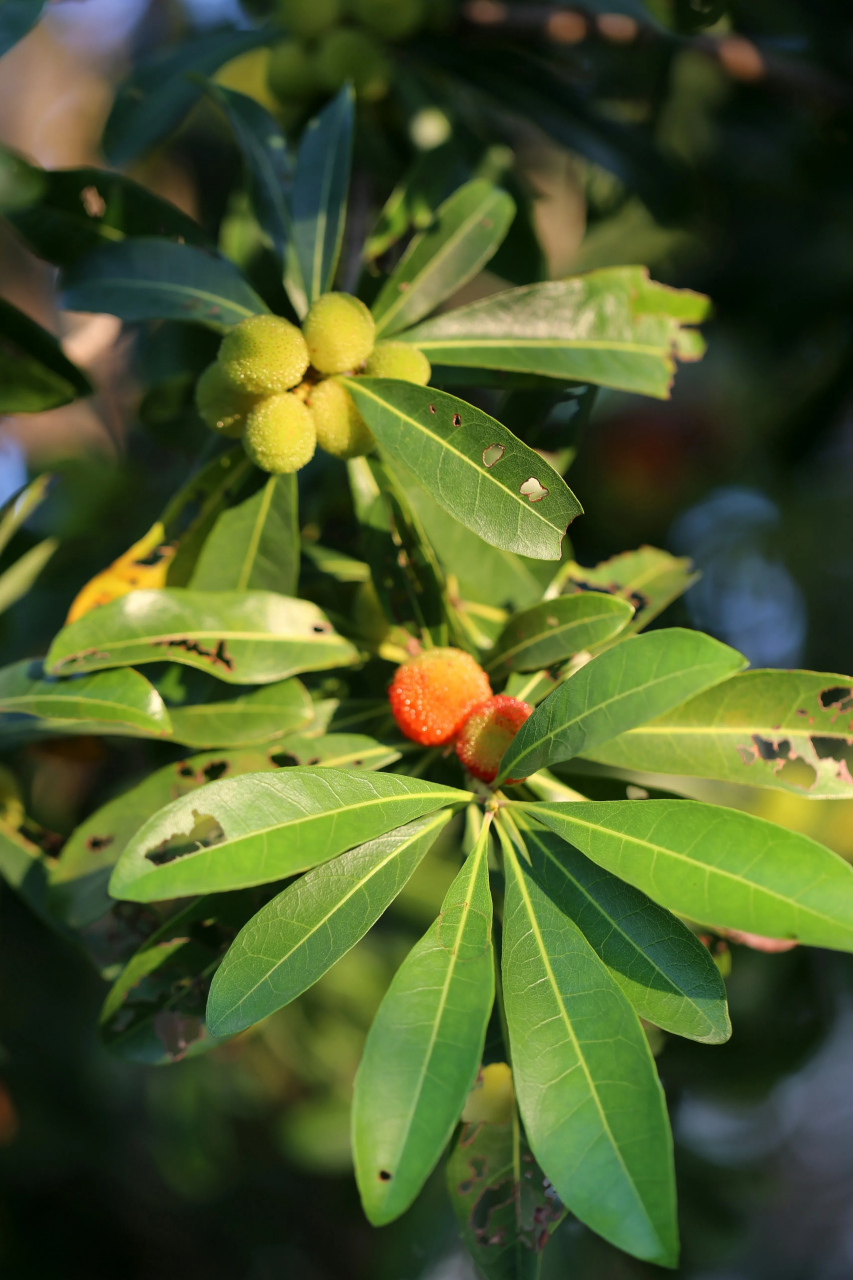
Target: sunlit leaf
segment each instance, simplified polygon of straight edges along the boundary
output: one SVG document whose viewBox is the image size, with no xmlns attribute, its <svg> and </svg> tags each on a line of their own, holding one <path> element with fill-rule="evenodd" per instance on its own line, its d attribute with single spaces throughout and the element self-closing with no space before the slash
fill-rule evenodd
<svg viewBox="0 0 853 1280">
<path fill-rule="evenodd" d="M 365 734 L 334 732 L 315 737 L 291 735 L 281 744 L 279 758 L 284 762 L 335 768 L 378 769 L 385 768 L 400 759 L 403 753 L 414 749 L 414 744 L 407 742 L 382 742 Z"/>
<path fill-rule="evenodd" d="M 0 736 L 10 724 L 8 717 L 39 717 L 72 722 L 99 721 L 112 727 L 116 731 L 136 729 L 162 737 L 170 736 L 170 719 L 160 695 L 140 673 L 127 668 L 66 679 L 46 677 L 40 662 L 26 659 L 0 670 Z M 18 722 L 12 719 L 11 728 Z"/>
<path fill-rule="evenodd" d="M 292 679 L 245 690 L 236 697 L 227 697 L 199 703 L 169 707 L 173 741 L 197 748 L 232 748 L 270 743 L 308 727 L 313 717 L 313 704 L 308 692 L 299 680 Z"/>
<path fill-rule="evenodd" d="M 611 638 L 623 631 L 630 622 L 634 611 L 627 601 L 598 593 L 588 593 L 583 595 L 559 597 L 514 615 L 500 635 L 486 663 L 487 671 L 502 675 L 510 671 L 532 671 L 561 662 L 573 655 Z"/>
<path fill-rule="evenodd" d="M 187 586 L 190 581 L 205 541 L 222 511 L 239 496 L 256 472 L 242 447 L 236 446 L 220 453 L 193 474 L 171 499 L 161 517 L 168 543 L 177 545 L 177 552 L 168 569 L 167 586 Z"/>
<path fill-rule="evenodd" d="M 688 589 L 698 578 L 689 559 L 675 557 L 666 552 L 650 546 L 642 546 L 637 551 L 621 553 L 589 569 L 572 562 L 560 568 L 558 579 L 561 592 L 566 595 L 592 591 L 605 592 L 627 600 L 635 609 L 634 617 L 625 630 L 626 635 L 642 630 L 670 603 Z"/>
<path fill-rule="evenodd" d="M 300 546 L 298 522 L 298 497 L 295 475 L 270 476 L 263 488 L 239 505 L 222 513 L 205 543 L 191 580 L 191 586 L 198 590 L 267 590 L 290 596 L 295 595 L 298 581 Z"/>
<path fill-rule="evenodd" d="M 91 611 L 135 590 L 160 588 L 166 585 L 169 566 L 177 548 L 167 543 L 164 525 L 157 521 L 148 532 L 109 566 L 94 576 L 78 593 L 69 610 L 66 621 L 71 624 Z"/>
</svg>

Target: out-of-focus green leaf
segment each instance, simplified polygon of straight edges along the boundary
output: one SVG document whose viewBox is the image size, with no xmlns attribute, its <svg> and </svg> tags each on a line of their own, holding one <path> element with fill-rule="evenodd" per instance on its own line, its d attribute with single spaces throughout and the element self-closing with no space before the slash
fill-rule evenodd
<svg viewBox="0 0 853 1280">
<path fill-rule="evenodd" d="M 394 1220 L 410 1206 L 440 1157 L 460 1117 L 480 1065 L 486 1029 L 494 998 L 494 972 L 491 940 L 492 908 L 488 877 L 489 832 L 487 826 L 446 895 L 441 914 L 400 967 L 385 996 L 368 1035 L 353 1091 L 352 1135 L 356 1177 L 366 1216 L 376 1227 Z"/>
<path fill-rule="evenodd" d="M 421 231 L 429 227 L 434 221 L 437 208 L 464 180 L 470 171 L 455 140 L 451 138 L 449 142 L 431 151 L 419 153 L 412 166 L 393 190 L 380 214 L 375 227 L 366 241 L 364 255 L 366 261 L 371 262 L 380 257 L 403 238 L 412 229 Z"/>
<path fill-rule="evenodd" d="M 350 178 L 355 117 L 355 96 L 349 84 L 306 127 L 300 143 L 290 198 L 293 253 L 289 255 L 286 283 L 289 296 L 298 314 L 303 317 L 314 300 L 332 287 L 342 246 Z"/>
<path fill-rule="evenodd" d="M 516 1093 L 531 1148 L 562 1200 L 580 1220 L 629 1254 L 664 1265 L 675 1266 L 678 1251 L 672 1143 L 665 1103 L 646 1038 L 626 996 L 580 930 L 549 898 L 510 844 L 502 835 L 506 881 L 502 973 Z"/>
<path fill-rule="evenodd" d="M 270 476 L 262 489 L 239 505 L 222 513 L 204 545 L 190 583 L 194 589 L 212 591 L 235 590 L 267 590 L 290 596 L 295 595 L 298 582 L 300 547 L 298 523 L 298 493 L 295 475 Z"/>
<path fill-rule="evenodd" d="M 699 323 L 707 315 L 708 301 L 702 295 L 653 283 L 644 267 L 609 268 L 565 280 L 537 284 L 502 293 L 439 316 L 401 334 L 401 340 L 413 343 L 436 365 L 489 368 L 606 386 L 668 399 L 675 370 L 675 357 L 684 358 L 679 337 L 682 325 Z"/>
<path fill-rule="evenodd" d="M 124 727 L 136 729 L 162 737 L 170 736 L 170 718 L 160 695 L 142 675 L 134 670 L 124 669 L 65 679 L 46 677 L 40 662 L 26 659 L 0 670 L 0 737 L 6 727 L 14 726 L 18 716 L 47 718 L 72 722 L 102 721 L 118 732 Z"/>
<path fill-rule="evenodd" d="M 203 546 L 222 510 L 237 497 L 256 472 L 241 447 L 236 446 L 220 453 L 193 475 L 171 499 L 161 518 L 167 543 L 177 543 L 177 551 L 168 569 L 167 582 L 169 586 L 181 587 L 189 584 Z"/>
<path fill-rule="evenodd" d="M 633 612 L 632 606 L 625 600 L 598 593 L 556 598 L 514 615 L 499 637 L 486 663 L 488 672 L 503 674 L 512 671 L 531 671 L 550 666 L 611 638 L 623 631 L 630 622 Z"/>
<path fill-rule="evenodd" d="M 508 777 L 525 777 L 541 768 L 576 756 L 717 684 L 747 664 L 738 652 L 700 633 L 674 628 L 632 636 L 591 660 L 545 699 L 521 728 L 502 759 L 498 782 Z"/>
<path fill-rule="evenodd" d="M 38 22 L 45 4 L 45 0 L 4 0 L 0 6 L 0 58 L 6 53 L 26 35 Z"/>
<path fill-rule="evenodd" d="M 271 743 L 307 727 L 313 718 L 313 702 L 300 680 L 290 679 L 282 682 L 244 690 L 236 697 L 202 703 L 169 707 L 173 741 L 196 748 L 233 748 Z"/>
<path fill-rule="evenodd" d="M 57 339 L 13 305 L 0 297 L 0 413 L 22 413 L 39 412 L 66 404 L 78 398 L 90 395 L 93 389 L 86 375 L 65 356 Z"/>
<path fill-rule="evenodd" d="M 233 1035 L 288 1004 L 311 985 L 359 941 L 393 901 L 449 820 L 448 811 L 439 811 L 353 849 L 296 881 L 257 914 L 241 931 L 230 948 L 212 984 L 207 1011 L 208 1023 L 214 1035 Z"/>
<path fill-rule="evenodd" d="M 28 593 L 59 546 L 58 539 L 48 538 L 39 543 L 26 552 L 0 576 L 0 614 Z"/>
<path fill-rule="evenodd" d="M 336 768 L 346 768 L 374 770 L 384 768 L 400 759 L 404 751 L 413 750 L 413 744 L 408 742 L 383 742 L 364 734 L 335 732 L 315 737 L 291 735 L 281 745 L 279 757 L 282 761 L 293 760 L 296 764 L 306 766 L 312 765 Z"/>
<path fill-rule="evenodd" d="M 336 633 L 324 614 L 312 603 L 267 592 L 208 592 L 178 588 L 134 591 L 94 610 L 62 629 L 53 641 L 46 660 L 46 668 L 51 675 L 66 675 L 120 666 L 169 661 L 198 668 L 229 684 L 268 684 L 308 670 L 318 671 L 357 662 L 358 650 Z"/>
<path fill-rule="evenodd" d="M 358 377 L 342 379 L 383 448 L 421 484 L 442 508 L 491 545 L 537 559 L 559 560 L 566 527 L 581 511 L 580 504 L 557 472 L 493 418 L 457 398 L 430 388 L 391 380 Z"/>
<path fill-rule="evenodd" d="M 372 308 L 379 336 L 387 337 L 416 323 L 473 278 L 492 257 L 504 238 L 515 215 L 515 204 L 509 194 L 485 181 L 475 180 L 459 188 L 437 210 L 434 225 L 415 237 L 395 270 L 384 285 Z"/>
<path fill-rule="evenodd" d="M 62 274 L 60 282 L 61 306 L 74 311 L 111 313 L 125 321 L 172 320 L 201 323 L 222 333 L 249 316 L 266 313 L 269 309 L 232 264 L 224 258 L 195 246 L 180 244 L 167 240 L 142 237 L 104 245 L 72 263 Z"/>
<path fill-rule="evenodd" d="M 4 551 L 14 535 L 44 500 L 52 478 L 50 474 L 43 474 L 12 496 L 0 509 L 0 554 Z"/>
<path fill-rule="evenodd" d="M 667 552 L 648 546 L 644 546 L 635 551 L 622 553 L 591 568 L 585 568 L 572 561 L 559 570 L 557 584 L 563 594 L 592 591 L 605 592 L 626 599 L 635 609 L 634 617 L 625 630 L 626 635 L 640 631 L 662 612 L 665 607 L 689 588 L 700 576 L 692 571 L 692 563 L 689 559 L 673 557 Z"/>
<path fill-rule="evenodd" d="M 815 798 L 853 797 L 853 678 L 846 676 L 795 671 L 746 671 L 638 728 L 629 731 L 586 754 L 593 760 L 625 769 L 707 778 L 789 791 Z"/>
<path fill-rule="evenodd" d="M 48 888 L 49 862 L 41 850 L 22 833 L 0 819 L 0 876 L 15 891 L 42 922 L 65 933 L 62 923 L 54 919 L 48 904 Z"/>
<path fill-rule="evenodd" d="M 109 888 L 112 896 L 142 902 L 240 888 L 282 879 L 327 861 L 350 848 L 442 807 L 466 802 L 470 793 L 393 774 L 293 767 L 275 775 L 259 774 L 215 782 L 200 792 L 175 801 L 148 821 L 128 844 L 113 873 Z"/>
<path fill-rule="evenodd" d="M 537 804 L 534 816 L 597 863 L 675 913 L 704 924 L 853 952 L 853 869 L 837 855 L 811 839 L 745 813 L 691 800 L 639 800 Z"/>
</svg>

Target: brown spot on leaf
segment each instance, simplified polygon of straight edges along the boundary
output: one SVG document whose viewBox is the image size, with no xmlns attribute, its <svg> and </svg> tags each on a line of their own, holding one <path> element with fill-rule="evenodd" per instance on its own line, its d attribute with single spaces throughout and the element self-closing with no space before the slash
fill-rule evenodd
<svg viewBox="0 0 853 1280">
<path fill-rule="evenodd" d="M 460 413 L 455 413 L 452 418 L 452 424 L 454 428 L 458 428 L 462 425 L 462 421 Z"/>
<path fill-rule="evenodd" d="M 114 842 L 114 836 L 110 835 L 104 836 L 99 836 L 93 835 L 88 837 L 85 843 L 88 850 L 94 853 L 100 852 Z"/>
<path fill-rule="evenodd" d="M 106 210 L 106 202 L 94 185 L 89 185 L 81 190 L 80 194 L 80 198 L 86 213 L 89 217 L 96 218 L 102 218 Z"/>
<path fill-rule="evenodd" d="M 199 656 L 207 660 L 214 666 L 221 666 L 228 671 L 232 671 L 234 667 L 233 660 L 228 653 L 225 640 L 220 640 L 215 648 L 206 648 L 198 641 L 193 640 L 188 637 L 175 637 L 161 640 L 156 640 L 152 642 L 155 647 L 181 650 L 187 653 Z"/>
</svg>

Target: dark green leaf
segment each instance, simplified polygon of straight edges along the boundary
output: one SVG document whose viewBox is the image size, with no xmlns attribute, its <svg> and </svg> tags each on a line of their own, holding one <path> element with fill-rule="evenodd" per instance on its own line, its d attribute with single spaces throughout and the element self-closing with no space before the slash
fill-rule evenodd
<svg viewBox="0 0 853 1280">
<path fill-rule="evenodd" d="M 168 569 L 167 582 L 169 586 L 181 587 L 189 584 L 204 543 L 222 510 L 235 499 L 257 473 L 241 447 L 235 446 L 220 453 L 193 475 L 172 498 L 161 518 L 166 540 L 177 545 L 177 552 Z"/>
<path fill-rule="evenodd" d="M 7 301 L 0 297 L 0 414 L 39 412 L 66 404 L 78 398 L 90 395 L 93 389 L 86 375 L 67 359 L 55 337 Z"/>
<path fill-rule="evenodd" d="M 300 546 L 298 522 L 298 493 L 295 475 L 270 476 L 262 489 L 238 506 L 222 513 L 204 545 L 190 583 L 194 589 L 210 591 L 239 590 L 267 590 L 290 596 L 295 595 L 298 582 Z"/>
<path fill-rule="evenodd" d="M 590 593 L 582 595 L 556 598 L 514 615 L 499 637 L 486 665 L 488 672 L 504 674 L 510 671 L 534 671 L 563 661 L 575 654 L 614 637 L 626 628 L 633 615 L 632 606 L 626 601 L 599 593 Z"/>
<path fill-rule="evenodd" d="M 208 1023 L 214 1035 L 233 1035 L 286 1005 L 314 983 L 364 936 L 396 897 L 450 818 L 449 812 L 441 810 L 356 848 L 302 877 L 269 903 L 242 929 L 227 954 L 212 984 L 207 1011 Z"/>
<path fill-rule="evenodd" d="M 6 53 L 26 35 L 38 22 L 45 4 L 45 0 L 4 0 L 0 6 L 0 58 Z"/>
<path fill-rule="evenodd" d="M 135 729 L 162 737 L 170 737 L 170 719 L 160 695 L 140 673 L 127 669 L 105 672 L 63 680 L 44 676 L 41 662 L 26 659 L 0 670 L 0 711 L 4 718 L 1 733 L 16 723 L 18 716 L 37 717 L 74 722 L 100 721 L 117 732 L 123 729 Z"/>
<path fill-rule="evenodd" d="M 313 717 L 313 704 L 308 692 L 299 680 L 291 679 L 282 682 L 243 691 L 238 697 L 169 708 L 173 741 L 198 748 L 232 748 L 270 743 L 308 727 Z"/>
</svg>

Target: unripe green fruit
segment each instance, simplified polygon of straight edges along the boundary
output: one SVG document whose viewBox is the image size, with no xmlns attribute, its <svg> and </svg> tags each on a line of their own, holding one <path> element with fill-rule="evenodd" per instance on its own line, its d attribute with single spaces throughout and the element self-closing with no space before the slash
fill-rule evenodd
<svg viewBox="0 0 853 1280">
<path fill-rule="evenodd" d="M 386 96 L 393 73 L 393 67 L 382 46 L 368 33 L 359 29 L 341 28 L 330 33 L 321 44 L 317 57 L 318 72 L 324 88 L 331 92 L 339 90 L 348 80 L 352 80 L 358 99 L 369 102 L 379 101 Z"/>
<path fill-rule="evenodd" d="M 312 416 L 301 400 L 288 392 L 261 400 L 247 416 L 244 437 L 244 448 L 250 459 L 261 469 L 272 474 L 288 474 L 298 471 L 310 461 L 315 451 L 316 437 Z"/>
<path fill-rule="evenodd" d="M 276 16 L 288 29 L 292 35 L 306 39 L 311 39 L 321 36 L 336 25 L 342 14 L 341 0 L 277 0 Z"/>
<path fill-rule="evenodd" d="M 328 293 L 318 298 L 311 307 L 302 327 L 311 363 L 319 372 L 329 375 L 351 371 L 360 366 L 372 352 L 375 339 L 375 323 L 370 312 L 363 302 L 352 295 L 341 293 Z"/>
<path fill-rule="evenodd" d="M 380 342 L 375 347 L 365 366 L 364 372 L 366 376 L 399 380 L 425 386 L 429 383 L 432 371 L 430 363 L 424 354 L 415 347 L 407 343 L 397 342 Z"/>
<path fill-rule="evenodd" d="M 303 44 L 296 40 L 289 40 L 276 45 L 271 52 L 267 69 L 267 85 L 270 92 L 281 101 L 286 103 L 302 101 L 312 98 L 320 87 L 315 58 Z"/>
<path fill-rule="evenodd" d="M 312 391 L 309 403 L 318 445 L 329 454 L 342 459 L 347 459 L 368 454 L 376 444 L 375 438 L 359 412 L 349 393 L 332 378 L 319 383 Z"/>
<path fill-rule="evenodd" d="M 353 9 L 356 18 L 371 31 L 384 39 L 391 40 L 403 39 L 413 34 L 423 25 L 426 17 L 426 5 L 424 0 L 354 0 Z"/>
<path fill-rule="evenodd" d="M 220 347 L 218 361 L 225 377 L 234 387 L 254 395 L 267 395 L 281 393 L 297 385 L 303 378 L 310 362 L 304 337 L 298 328 L 283 318 L 271 314 L 248 317 L 227 334 Z"/>
<path fill-rule="evenodd" d="M 235 389 L 226 379 L 218 363 L 213 363 L 203 372 L 196 385 L 195 400 L 199 415 L 209 428 L 229 437 L 238 438 L 243 434 L 246 415 L 256 401 L 244 392 Z"/>
</svg>

